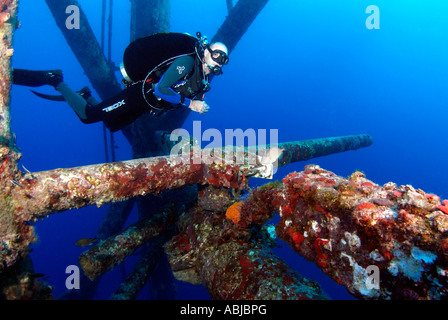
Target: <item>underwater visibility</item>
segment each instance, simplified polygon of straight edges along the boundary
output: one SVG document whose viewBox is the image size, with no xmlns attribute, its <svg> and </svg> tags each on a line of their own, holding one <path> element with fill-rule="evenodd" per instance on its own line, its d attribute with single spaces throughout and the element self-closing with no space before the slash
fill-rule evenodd
<svg viewBox="0 0 448 320">
<path fill-rule="evenodd" d="M 448 34 L 444 23 L 448 2 L 363 1 L 217 0 L 210 1 L 78 0 L 3 0 L 0 16 L 1 47 L 0 154 L 0 300 L 13 300 L 446 300 L 448 296 L 448 137 L 446 130 L 448 91 Z M 183 303 L 171 311 L 181 315 L 269 315 L 269 303 L 221 307 Z"/>
</svg>

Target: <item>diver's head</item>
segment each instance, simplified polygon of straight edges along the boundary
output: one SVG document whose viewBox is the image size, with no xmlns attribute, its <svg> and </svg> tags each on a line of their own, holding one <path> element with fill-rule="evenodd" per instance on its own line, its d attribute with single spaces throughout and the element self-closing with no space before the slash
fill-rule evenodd
<svg viewBox="0 0 448 320">
<path fill-rule="evenodd" d="M 222 66 L 227 64 L 229 60 L 227 47 L 221 42 L 215 42 L 207 46 L 207 47 L 204 51 L 204 63 L 206 64 L 206 68 L 208 72 L 213 72 L 216 76 L 222 74 Z"/>
</svg>

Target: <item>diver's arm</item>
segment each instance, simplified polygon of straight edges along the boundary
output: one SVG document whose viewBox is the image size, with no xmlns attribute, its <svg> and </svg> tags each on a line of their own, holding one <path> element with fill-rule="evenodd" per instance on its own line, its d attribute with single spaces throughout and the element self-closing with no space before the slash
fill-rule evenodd
<svg viewBox="0 0 448 320">
<path fill-rule="evenodd" d="M 181 79 L 191 72 L 194 67 L 194 59 L 190 56 L 186 56 L 178 58 L 174 61 L 164 74 L 155 89 L 155 95 L 160 98 L 173 104 L 182 104 L 189 107 L 191 99 L 186 98 L 182 103 L 182 96 L 171 88 L 174 85 Z"/>
</svg>

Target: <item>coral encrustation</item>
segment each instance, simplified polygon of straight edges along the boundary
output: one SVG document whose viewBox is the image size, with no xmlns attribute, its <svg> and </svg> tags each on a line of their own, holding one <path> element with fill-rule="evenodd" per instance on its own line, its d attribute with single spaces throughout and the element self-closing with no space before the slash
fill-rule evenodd
<svg viewBox="0 0 448 320">
<path fill-rule="evenodd" d="M 274 211 L 279 211 L 280 221 L 276 227 L 277 235 L 290 244 L 293 249 L 306 258 L 314 262 L 337 282 L 345 286 L 351 294 L 362 299 L 447 299 L 448 253 L 448 216 L 444 210 L 448 201 L 440 201 L 439 197 L 408 185 L 399 186 L 390 182 L 380 186 L 367 179 L 364 174 L 358 171 L 354 173 L 347 179 L 339 176 L 316 165 L 308 165 L 303 172 L 292 172 L 283 179 L 283 184 L 274 188 L 256 189 L 241 206 L 238 222 L 243 228 L 252 222 L 263 223 L 272 216 Z"/>
</svg>

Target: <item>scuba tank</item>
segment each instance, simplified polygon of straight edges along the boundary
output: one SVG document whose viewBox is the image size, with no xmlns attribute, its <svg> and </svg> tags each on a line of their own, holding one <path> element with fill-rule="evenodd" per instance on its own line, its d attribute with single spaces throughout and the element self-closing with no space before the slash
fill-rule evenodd
<svg viewBox="0 0 448 320">
<path fill-rule="evenodd" d="M 164 69 L 175 59 L 180 56 L 187 55 L 200 54 L 206 46 L 207 40 L 199 31 L 196 38 L 186 33 L 159 33 L 138 39 L 132 42 L 125 50 L 123 57 L 123 61 L 120 66 L 121 73 L 126 81 L 131 82 L 137 82 L 146 78 L 148 74 L 157 70 Z"/>
<path fill-rule="evenodd" d="M 198 31 L 195 37 L 185 33 L 159 33 L 138 39 L 131 43 L 125 50 L 120 68 L 122 74 L 124 79 L 123 82 L 127 87 L 143 82 L 141 91 L 146 104 L 152 109 L 151 113 L 158 109 L 162 113 L 174 107 L 167 102 L 156 98 L 153 93 L 155 84 L 160 80 L 163 74 L 175 59 L 187 55 L 193 56 L 196 55 L 201 59 L 204 50 L 208 44 L 207 38 Z"/>
</svg>

